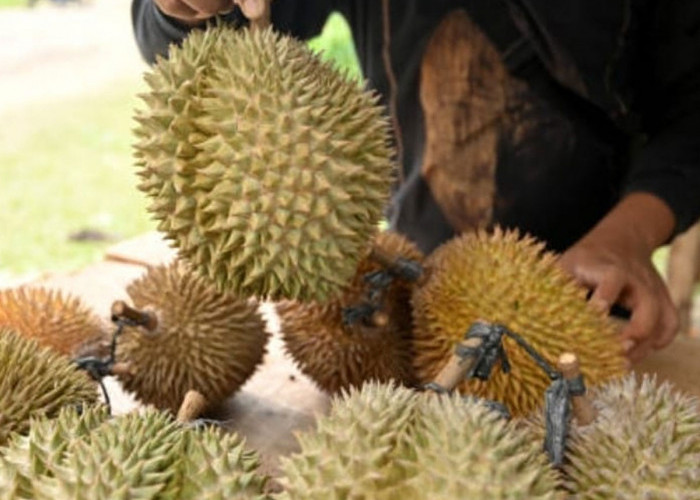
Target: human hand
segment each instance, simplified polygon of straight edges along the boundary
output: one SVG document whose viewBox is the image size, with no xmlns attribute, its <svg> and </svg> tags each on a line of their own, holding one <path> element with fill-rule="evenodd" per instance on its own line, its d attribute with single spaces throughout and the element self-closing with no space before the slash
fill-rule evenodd
<svg viewBox="0 0 700 500">
<path fill-rule="evenodd" d="M 236 2 L 233 0 L 154 0 L 158 8 L 165 14 L 176 19 L 180 22 L 187 25 L 192 26 L 196 25 L 219 14 L 223 14 L 229 12 L 233 9 Z"/>
<path fill-rule="evenodd" d="M 667 239 L 674 225 L 673 215 L 665 204 L 653 195 L 638 193 L 629 196 L 616 207 L 592 230 L 560 257 L 559 264 L 583 285 L 593 290 L 589 303 L 594 307 L 607 313 L 613 305 L 618 304 L 632 311 L 630 319 L 620 332 L 623 348 L 631 361 L 638 361 L 650 353 L 652 349 L 662 348 L 672 341 L 678 329 L 678 315 L 664 282 L 652 263 L 651 256 L 655 248 Z"/>
</svg>

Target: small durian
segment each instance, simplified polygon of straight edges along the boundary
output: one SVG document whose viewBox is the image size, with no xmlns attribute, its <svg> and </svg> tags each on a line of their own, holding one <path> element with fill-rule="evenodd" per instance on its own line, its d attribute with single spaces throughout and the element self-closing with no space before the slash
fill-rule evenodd
<svg viewBox="0 0 700 500">
<path fill-rule="evenodd" d="M 272 299 L 323 300 L 332 296 L 351 280 L 364 248 L 375 233 L 390 191 L 394 166 L 388 121 L 375 93 L 367 91 L 318 57 L 302 42 L 269 30 L 237 30 L 225 25 L 192 31 L 179 47 L 172 44 L 168 59 L 160 59 L 145 78 L 150 90 L 142 96 L 147 108 L 136 112 L 135 149 L 141 189 L 152 199 L 149 209 L 168 239 L 172 240 L 181 256 L 221 288 L 241 295 Z"/>
<path fill-rule="evenodd" d="M 669 499 L 700 499 L 700 407 L 696 399 L 677 391 L 668 383 L 661 384 L 647 374 L 640 378 L 630 375 L 593 389 L 590 396 L 597 411 L 597 418 L 587 426 L 572 425 L 570 429 L 564 471 L 566 478 L 565 486 L 577 500 L 613 498 L 624 500 L 648 498 Z"/>
<path fill-rule="evenodd" d="M 153 315 L 157 323 L 152 331 L 144 326 L 125 326 L 117 341 L 116 362 L 127 367 L 116 374 L 125 389 L 133 393 L 140 402 L 176 413 L 188 391 L 198 391 L 211 405 L 220 402 L 240 388 L 261 363 L 269 334 L 257 304 L 217 290 L 210 282 L 189 270 L 183 263 L 176 261 L 170 264 L 150 268 L 146 274 L 132 282 L 126 289 L 135 308 Z"/>
<path fill-rule="evenodd" d="M 606 315 L 593 309 L 586 301 L 586 290 L 580 286 L 558 266 L 555 254 L 543 251 L 545 245 L 528 236 L 521 237 L 517 231 L 506 231 L 496 228 L 491 234 L 484 231 L 463 234 L 442 245 L 425 260 L 427 280 L 413 295 L 414 331 L 414 365 L 421 383 L 433 381 L 471 325 L 478 320 L 501 325 L 518 334 L 554 368 L 560 354 L 571 351 L 577 355 L 586 384 L 592 385 L 623 375 L 628 370 L 616 328 Z M 460 384 L 459 391 L 503 403 L 513 416 L 523 416 L 541 405 L 551 379 L 513 339 L 503 336 L 503 346 L 512 370 L 505 374 L 497 364 L 486 381 L 471 379 Z"/>
<path fill-rule="evenodd" d="M 370 274 L 385 269 L 371 254 L 376 251 L 388 256 L 422 262 L 423 255 L 414 244 L 400 234 L 392 232 L 382 232 L 376 237 L 372 246 L 366 250 L 351 282 L 343 291 L 340 297 L 323 303 L 302 303 L 294 301 L 280 302 L 277 307 L 285 348 L 305 374 L 324 390 L 333 393 L 351 386 L 360 387 L 367 379 L 385 382 L 393 379 L 408 386 L 415 382 L 412 365 L 411 335 L 412 327 L 410 300 L 413 282 L 396 277 L 383 293 L 380 310 L 383 321 L 376 323 L 360 319 L 350 324 L 344 322 L 343 313 L 345 308 L 357 306 L 367 300 L 368 287 L 364 278 Z"/>
<path fill-rule="evenodd" d="M 27 338 L 34 339 L 42 346 L 51 348 L 60 353 L 72 357 L 78 355 L 87 348 L 97 356 L 107 354 L 108 338 L 107 333 L 100 319 L 78 298 L 62 292 L 42 287 L 19 287 L 21 288 L 0 290 L 0 327 L 7 327 Z"/>
<path fill-rule="evenodd" d="M 11 447 L 0 451 L 4 456 L 0 461 L 11 464 L 14 469 L 7 471 L 7 475 L 27 474 L 24 479 L 30 479 L 27 499 L 50 500 L 58 498 L 91 499 L 133 498 L 214 499 L 228 498 L 263 499 L 267 478 L 257 472 L 259 461 L 257 454 L 246 449 L 243 441 L 236 434 L 225 434 L 212 427 L 202 429 L 176 424 L 168 414 L 149 409 L 142 413 L 132 413 L 94 424 L 95 418 L 86 426 L 83 415 L 77 418 L 77 423 L 82 424 L 82 430 L 74 431 L 64 422 L 40 422 L 34 423 L 45 430 L 30 434 L 26 440 L 13 442 Z M 24 457 L 25 461 L 37 456 L 41 457 L 44 467 L 15 465 Z M 75 425 L 76 417 L 68 419 Z M 41 448 L 45 453 L 39 453 L 36 448 Z"/>
<path fill-rule="evenodd" d="M 41 347 L 34 341 L 23 337 L 4 327 L 0 327 L 0 446 L 4 445 L 12 433 L 26 433 L 31 418 L 44 416 L 55 417 L 63 407 L 74 406 L 83 407 L 95 403 L 98 397 L 96 384 L 65 357 L 47 348 Z"/>
<path fill-rule="evenodd" d="M 540 443 L 531 442 L 526 434 L 517 432 L 513 425 L 475 399 L 464 399 L 458 395 L 424 394 L 394 385 L 369 382 L 360 389 L 352 388 L 341 397 L 334 398 L 329 415 L 319 417 L 316 430 L 298 434 L 301 451 L 281 460 L 282 476 L 279 481 L 285 489 L 279 499 L 329 500 L 350 498 L 418 500 L 423 499 L 506 498 L 551 499 L 559 497 L 557 476 L 548 463 Z"/>
</svg>

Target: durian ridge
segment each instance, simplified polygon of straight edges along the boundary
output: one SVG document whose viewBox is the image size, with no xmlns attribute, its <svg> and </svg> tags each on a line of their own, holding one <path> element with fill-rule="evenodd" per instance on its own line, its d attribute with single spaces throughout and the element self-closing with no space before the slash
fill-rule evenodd
<svg viewBox="0 0 700 500">
<path fill-rule="evenodd" d="M 556 366 L 557 356 L 570 350 L 578 356 L 586 383 L 592 385 L 623 375 L 627 369 L 615 326 L 604 314 L 593 310 L 584 299 L 586 291 L 558 267 L 556 254 L 545 251 L 544 244 L 529 236 L 497 228 L 492 232 L 480 231 L 459 236 L 439 247 L 426 261 L 429 278 L 424 286 L 416 290 L 413 297 L 415 366 L 422 383 L 432 381 L 451 355 L 457 342 L 463 338 L 470 325 L 479 320 L 503 325 L 522 336 L 550 365 Z M 511 372 L 505 375 L 497 365 L 487 382 L 472 380 L 461 384 L 460 390 L 505 403 L 514 416 L 527 414 L 540 404 L 550 380 L 525 351 L 509 338 L 503 338 L 503 345 L 511 366 Z"/>
<path fill-rule="evenodd" d="M 365 243 L 374 233 L 388 196 L 393 166 L 388 123 L 375 95 L 344 79 L 329 63 L 321 62 L 303 43 L 267 30 L 251 32 L 221 26 L 191 35 L 180 48 L 172 47 L 169 60 L 160 60 L 147 80 L 151 90 L 145 100 L 150 109 L 138 114 L 136 154 L 142 180 L 140 186 L 152 199 L 150 210 L 160 222 L 159 229 L 175 242 L 182 256 L 191 261 L 220 287 L 244 294 L 271 298 L 324 299 L 336 293 L 351 277 Z"/>
</svg>

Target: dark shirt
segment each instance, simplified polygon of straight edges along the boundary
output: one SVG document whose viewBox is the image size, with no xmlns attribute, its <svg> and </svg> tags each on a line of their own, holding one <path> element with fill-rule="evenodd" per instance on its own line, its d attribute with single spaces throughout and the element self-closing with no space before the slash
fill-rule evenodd
<svg viewBox="0 0 700 500">
<path fill-rule="evenodd" d="M 700 3 L 696 0 L 488 0 L 455 1 L 439 0 L 407 0 L 390 2 L 390 63 L 398 81 L 397 112 L 403 148 L 403 181 L 395 190 L 389 216 L 392 226 L 413 239 L 427 252 L 454 234 L 456 229 L 424 176 L 425 119 L 418 92 L 423 54 L 440 21 L 451 11 L 463 8 L 494 46 L 512 78 L 510 95 L 512 116 L 498 131 L 496 148 L 495 191 L 490 222 L 510 227 L 517 227 L 547 241 L 551 249 L 564 250 L 584 234 L 628 191 L 650 192 L 664 200 L 676 215 L 676 233 L 685 230 L 700 217 Z M 389 94 L 387 71 L 382 59 L 383 37 L 382 2 L 377 0 L 356 1 L 276 0 L 272 3 L 272 21 L 277 30 L 302 38 L 318 35 L 331 11 L 340 11 L 350 23 L 361 67 L 371 86 L 387 99 Z M 145 59 L 152 62 L 157 54 L 165 55 L 169 44 L 183 40 L 188 29 L 159 12 L 151 0 L 133 0 L 132 15 L 137 43 Z M 246 23 L 237 10 L 225 17 L 232 22 Z"/>
</svg>

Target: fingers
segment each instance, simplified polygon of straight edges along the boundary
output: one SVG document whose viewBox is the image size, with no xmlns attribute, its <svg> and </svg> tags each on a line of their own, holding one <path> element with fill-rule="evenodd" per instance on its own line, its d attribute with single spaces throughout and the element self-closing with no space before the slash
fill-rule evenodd
<svg viewBox="0 0 700 500">
<path fill-rule="evenodd" d="M 612 269 L 605 273 L 601 280 L 596 286 L 589 300 L 589 304 L 597 310 L 604 312 L 609 312 L 611 308 L 618 300 L 625 286 L 625 280 L 623 274 L 617 271 Z"/>
<path fill-rule="evenodd" d="M 172 17 L 188 22 L 202 21 L 211 18 L 218 14 L 232 10 L 234 6 L 233 0 L 156 0 L 157 5 L 162 12 Z"/>
<path fill-rule="evenodd" d="M 232 9 L 234 5 L 233 0 L 183 0 L 181 1 L 192 9 L 198 12 L 200 16 L 212 17 L 224 11 L 228 11 Z"/>
</svg>

